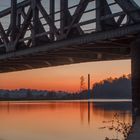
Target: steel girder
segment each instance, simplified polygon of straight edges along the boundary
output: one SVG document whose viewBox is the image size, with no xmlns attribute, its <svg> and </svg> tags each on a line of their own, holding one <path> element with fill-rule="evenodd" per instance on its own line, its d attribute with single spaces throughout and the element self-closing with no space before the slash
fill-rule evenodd
<svg viewBox="0 0 140 140">
<path fill-rule="evenodd" d="M 11 7 L 4 10 L 0 12 L 0 59 L 5 59 L 20 56 L 35 54 L 45 51 L 50 51 L 64 47 L 69 47 L 82 45 L 86 45 L 92 43 L 96 44 L 96 42 L 107 41 L 111 42 L 112 39 L 121 40 L 121 38 L 125 38 L 130 35 L 134 38 L 139 34 L 140 30 L 140 7 L 132 0 L 115 0 L 111 3 L 107 0 L 80 0 L 78 4 L 69 6 L 69 0 L 60 0 L 60 10 L 56 11 L 56 0 L 50 0 L 49 5 L 47 5 L 47 10 L 44 5 L 43 0 L 26 0 L 20 3 L 17 3 L 17 0 L 11 0 Z M 11 18 L 8 27 L 7 27 L 2 23 L 6 20 L 5 17 Z M 116 12 L 112 7 L 114 6 L 118 7 L 122 10 Z M 86 16 L 87 13 L 90 16 Z M 89 30 L 85 29 L 89 28 Z"/>
</svg>

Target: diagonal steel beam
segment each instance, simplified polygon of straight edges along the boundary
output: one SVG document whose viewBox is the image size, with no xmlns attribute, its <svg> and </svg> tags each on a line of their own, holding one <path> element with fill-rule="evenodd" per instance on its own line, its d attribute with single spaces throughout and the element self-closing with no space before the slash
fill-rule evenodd
<svg viewBox="0 0 140 140">
<path fill-rule="evenodd" d="M 22 2 L 17 4 L 17 9 L 23 8 L 30 5 L 31 0 L 26 0 Z M 2 11 L 0 11 L 0 18 L 1 18 L 10 14 L 11 12 L 11 8 L 12 7 L 8 8 Z"/>
<path fill-rule="evenodd" d="M 132 0 L 115 0 L 127 15 L 131 17 L 131 19 L 135 22 L 140 22 L 140 7 Z"/>
<path fill-rule="evenodd" d="M 70 13 L 69 9 L 68 8 L 68 0 L 62 0 L 60 1 L 60 5 L 61 9 L 60 7 L 61 11 L 60 14 L 61 18 L 60 25 L 60 30 L 61 34 L 65 39 L 65 33 L 66 33 L 68 29 L 66 29 L 69 25 L 73 19 L 73 17 Z M 83 35 L 84 33 L 81 27 L 80 26 L 80 25 L 75 26 L 77 27 L 72 28 L 69 38 L 70 36 L 74 36 L 75 34 L 78 35 Z"/>
<path fill-rule="evenodd" d="M 73 27 L 73 25 L 79 22 L 84 12 L 87 7 L 88 3 L 92 1 L 93 0 L 80 0 L 79 4 L 76 9 L 72 18 L 72 20 L 69 26 L 68 30 L 66 34 L 66 38 L 68 36 Z"/>
<path fill-rule="evenodd" d="M 53 20 L 51 19 L 49 15 L 44 8 L 40 2 L 38 2 L 37 5 L 37 7 L 41 13 L 48 24 L 54 33 L 57 39 L 59 39 L 59 35 L 60 35 L 58 30 L 55 25 Z"/>
<path fill-rule="evenodd" d="M 107 30 L 115 28 L 119 27 L 118 26 L 118 25 L 115 21 L 114 17 L 111 17 L 107 19 L 103 20 L 101 20 L 101 18 L 109 15 L 112 15 L 112 12 L 108 4 L 107 0 L 96 0 L 96 20 L 97 18 L 96 23 L 96 30 L 99 31 Z"/>
<path fill-rule="evenodd" d="M 7 35 L 6 34 L 2 25 L 0 21 L 0 34 L 1 38 L 3 41 L 6 48 L 7 50 L 8 48 L 9 40 Z"/>
<path fill-rule="evenodd" d="M 17 46 L 18 43 L 21 38 L 23 38 L 27 30 L 27 29 L 29 26 L 31 22 L 32 16 L 32 10 L 30 7 L 27 13 L 26 19 L 25 19 L 21 28 L 18 34 L 17 35 L 16 39 L 13 45 Z"/>
</svg>

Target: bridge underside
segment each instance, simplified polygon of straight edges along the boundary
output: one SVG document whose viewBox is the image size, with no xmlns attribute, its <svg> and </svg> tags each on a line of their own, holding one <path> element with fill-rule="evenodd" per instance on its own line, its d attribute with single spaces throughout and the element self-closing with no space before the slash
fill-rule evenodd
<svg viewBox="0 0 140 140">
<path fill-rule="evenodd" d="M 134 40 L 135 36 L 134 34 L 132 35 L 127 35 L 126 37 L 120 38 L 113 38 L 109 40 L 100 41 L 92 42 L 84 44 L 83 42 L 86 42 L 95 35 L 89 35 L 78 38 L 73 39 L 64 41 L 59 41 L 52 44 L 48 44 L 43 46 L 39 46 L 35 48 L 31 48 L 27 50 L 22 50 L 15 52 L 8 53 L 3 55 L 0 55 L 0 73 L 17 71 L 33 69 L 39 68 L 56 66 L 63 65 L 79 63 L 88 62 L 98 61 L 117 60 L 126 59 L 130 59 L 130 45 L 133 40 Z"/>
<path fill-rule="evenodd" d="M 110 50 L 113 52 L 111 53 L 107 53 L 98 51 L 100 52 L 100 53 L 92 51 L 92 49 L 90 49 L 86 50 L 91 52 L 90 53 L 82 52 L 83 51 L 77 52 L 76 51 L 78 49 L 70 48 L 69 51 L 75 51 L 74 53 L 65 53 L 66 49 L 62 50 L 61 52 L 59 51 L 54 51 L 50 53 L 39 53 L 41 54 L 36 56 L 34 55 L 26 56 L 22 56 L 15 58 L 7 59 L 0 62 L 0 73 L 8 72 L 12 72 L 17 71 L 34 69 L 39 68 L 50 67 L 64 65 L 79 63 L 89 62 L 98 61 L 117 60 L 118 60 L 130 59 L 130 56 L 128 52 L 129 49 L 126 50 L 125 55 L 115 54 L 114 53 L 114 49 Z M 116 49 L 117 52 L 122 50 L 120 49 Z M 67 54 L 67 56 L 65 55 Z"/>
<path fill-rule="evenodd" d="M 18 0 L 11 0 L 11 7 L 0 12 L 0 73 L 17 71 L 31 69 L 71 64 L 96 61 L 130 59 L 130 44 L 139 38 L 140 28 L 140 7 L 132 0 L 112 0 L 112 2 L 108 0 L 79 0 L 79 2 L 74 5 L 70 5 L 70 0 L 60 0 L 59 2 L 56 0 L 26 0 L 19 3 Z M 56 5 L 61 9 L 57 10 Z"/>
</svg>

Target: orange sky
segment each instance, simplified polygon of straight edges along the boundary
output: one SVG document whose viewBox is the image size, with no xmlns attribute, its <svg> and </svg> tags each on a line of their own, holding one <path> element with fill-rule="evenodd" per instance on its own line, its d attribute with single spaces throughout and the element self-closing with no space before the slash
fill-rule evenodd
<svg viewBox="0 0 140 140">
<path fill-rule="evenodd" d="M 114 77 L 118 77 L 124 74 L 128 74 L 131 73 L 131 64 L 130 60 L 126 60 L 124 61 L 116 61 L 96 62 L 86 63 L 70 65 L 62 66 L 32 70 L 24 71 L 20 72 L 16 72 L 4 74 L 0 74 L 0 89 L 17 89 L 22 88 L 41 89 L 55 90 L 74 91 L 78 91 L 80 87 L 80 76 L 84 76 L 85 77 L 85 81 L 87 81 L 87 74 L 90 73 L 91 75 L 91 82 L 93 83 L 102 80 L 111 76 Z"/>
</svg>

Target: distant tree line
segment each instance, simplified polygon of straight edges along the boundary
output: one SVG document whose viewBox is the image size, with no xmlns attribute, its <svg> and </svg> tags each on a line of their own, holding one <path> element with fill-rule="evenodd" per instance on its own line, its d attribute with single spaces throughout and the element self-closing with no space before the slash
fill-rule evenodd
<svg viewBox="0 0 140 140">
<path fill-rule="evenodd" d="M 130 99 L 131 97 L 131 76 L 130 74 L 128 75 L 124 75 L 118 78 L 111 78 L 111 77 L 104 80 L 98 83 L 95 83 L 93 86 L 93 90 L 92 88 L 93 94 L 93 98 L 100 99 L 106 99 L 104 98 L 109 99 Z"/>
<path fill-rule="evenodd" d="M 22 89 L 18 90 L 0 90 L 0 100 L 75 100 L 84 99 L 88 99 L 88 91 L 85 89 L 81 90 L 78 92 L 72 93 L 61 91 L 46 91 L 48 90 L 43 91 L 27 89 Z M 131 75 L 124 75 L 118 78 L 108 78 L 100 82 L 94 84 L 92 90 L 91 88 L 91 93 L 90 98 L 93 99 L 130 99 L 131 97 Z"/>
</svg>

